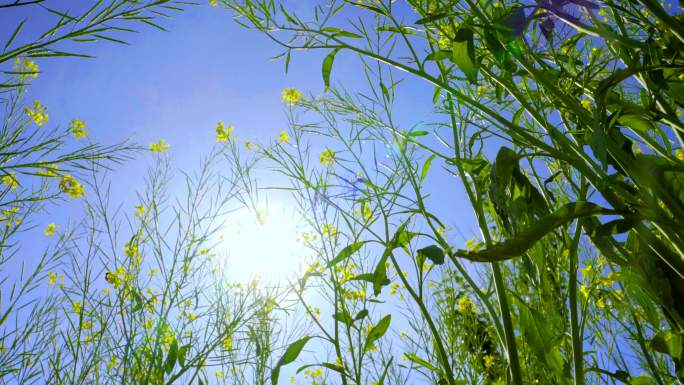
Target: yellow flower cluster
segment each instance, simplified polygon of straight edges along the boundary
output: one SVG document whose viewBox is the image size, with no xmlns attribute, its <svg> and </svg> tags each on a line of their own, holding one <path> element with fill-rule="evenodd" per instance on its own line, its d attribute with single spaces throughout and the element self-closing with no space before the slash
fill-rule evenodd
<svg viewBox="0 0 684 385">
<path fill-rule="evenodd" d="M 115 289 L 119 289 L 126 280 L 127 280 L 128 274 L 125 269 L 120 265 L 115 271 L 111 272 L 107 272 L 105 275 L 105 280 L 112 285 Z"/>
<path fill-rule="evenodd" d="M 287 88 L 282 91 L 282 101 L 291 106 L 297 103 L 301 100 L 302 96 L 301 92 L 297 89 L 293 87 L 289 87 L 291 88 Z"/>
<path fill-rule="evenodd" d="M 59 185 L 59 189 L 64 193 L 68 194 L 71 199 L 75 199 L 84 195 L 85 195 L 84 186 L 77 181 L 73 176 L 66 174 L 67 175 L 62 175 L 60 181 Z"/>
<path fill-rule="evenodd" d="M 224 350 L 229 351 L 233 349 L 233 340 L 231 335 L 229 335 L 225 337 L 223 341 L 222 346 Z"/>
<path fill-rule="evenodd" d="M 333 237 L 338 234 L 338 229 L 333 225 L 326 223 L 324 223 L 321 227 L 321 231 L 324 237 L 325 236 L 329 237 Z"/>
<path fill-rule="evenodd" d="M 39 176 L 48 177 L 56 177 L 57 175 L 57 171 L 59 170 L 59 166 L 56 164 L 46 164 L 43 166 L 43 170 L 36 171 Z"/>
<path fill-rule="evenodd" d="M 582 102 L 580 102 L 583 108 L 588 109 L 591 107 L 591 100 L 587 98 L 585 98 L 580 101 Z"/>
<path fill-rule="evenodd" d="M 107 370 L 111 370 L 110 371 L 119 364 L 118 356 L 112 355 L 107 363 L 106 368 L 107 366 Z"/>
<path fill-rule="evenodd" d="M 73 303 L 72 306 L 73 313 L 78 314 L 80 314 L 83 308 L 82 303 L 82 301 L 77 301 Z"/>
<path fill-rule="evenodd" d="M 138 245 L 137 239 L 133 239 L 124 245 L 124 250 L 125 254 L 131 261 L 132 265 L 139 265 L 142 260 Z"/>
<path fill-rule="evenodd" d="M 288 143 L 290 139 L 286 131 L 284 130 L 280 133 L 279 138 L 279 143 L 283 144 L 284 143 Z"/>
<path fill-rule="evenodd" d="M 142 219 L 145 217 L 146 213 L 147 210 L 145 206 L 141 204 L 135 206 L 135 215 L 138 219 Z"/>
<path fill-rule="evenodd" d="M 47 108 L 40 103 L 41 102 L 37 100 L 33 102 L 33 108 L 25 107 L 24 108 L 25 113 L 28 118 L 33 121 L 36 125 L 41 126 L 47 122 L 49 118 L 48 114 L 46 112 Z"/>
<path fill-rule="evenodd" d="M 2 212 L 2 216 L 0 216 L 0 221 L 7 221 L 6 226 L 8 229 L 10 226 L 12 221 L 14 221 L 18 225 L 22 223 L 22 219 L 20 218 L 19 218 L 15 220 L 14 218 L 17 213 L 18 213 L 19 209 L 18 207 L 13 207 L 10 209 L 2 209 L 1 214 Z"/>
<path fill-rule="evenodd" d="M 51 286 L 60 281 L 64 280 L 64 275 L 53 272 L 49 272 L 48 275 L 48 284 Z"/>
<path fill-rule="evenodd" d="M 335 162 L 335 152 L 331 149 L 327 149 L 321 153 L 320 156 L 320 163 L 325 166 L 332 166 Z"/>
<path fill-rule="evenodd" d="M 16 177 L 16 173 L 14 172 L 9 172 L 9 173 L 3 176 L 2 175 L 1 181 L 3 186 L 10 187 L 10 189 L 15 189 L 19 186 L 18 180 Z"/>
<path fill-rule="evenodd" d="M 50 237 L 54 236 L 57 228 L 58 227 L 54 224 L 56 223 L 49 223 L 43 232 L 46 236 Z"/>
<path fill-rule="evenodd" d="M 22 81 L 27 77 L 32 78 L 37 78 L 39 73 L 39 68 L 37 64 L 33 61 L 25 57 L 23 58 L 16 58 L 13 65 L 13 70 L 20 73 L 19 76 L 19 80 Z"/>
<path fill-rule="evenodd" d="M 232 139 L 232 133 L 234 129 L 234 126 L 230 124 L 226 127 L 224 125 L 222 121 L 219 121 L 216 128 L 216 141 L 219 142 L 225 142 L 231 139 Z"/>
<path fill-rule="evenodd" d="M 89 133 L 88 132 L 85 128 L 85 122 L 81 120 L 77 119 L 72 119 L 69 126 L 69 131 L 73 134 L 76 139 L 79 139 L 87 137 Z"/>
<path fill-rule="evenodd" d="M 149 148 L 152 152 L 159 153 L 163 153 L 169 150 L 170 146 L 171 145 L 167 143 L 162 139 L 161 138 L 158 142 L 152 143 L 149 144 Z"/>
<path fill-rule="evenodd" d="M 216 0 L 208 0 L 209 4 L 213 7 L 217 7 L 218 5 L 218 1 Z"/>
<path fill-rule="evenodd" d="M 472 302 L 468 296 L 463 295 L 459 299 L 457 304 L 458 308 L 459 313 L 466 315 L 475 313 L 475 306 Z"/>
</svg>

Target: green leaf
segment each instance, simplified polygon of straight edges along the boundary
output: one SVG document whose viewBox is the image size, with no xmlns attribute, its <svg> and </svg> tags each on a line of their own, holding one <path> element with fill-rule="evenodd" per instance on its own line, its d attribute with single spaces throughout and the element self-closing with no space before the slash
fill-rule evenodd
<svg viewBox="0 0 684 385">
<path fill-rule="evenodd" d="M 332 68 L 336 54 L 338 53 L 341 48 L 335 48 L 327 55 L 323 61 L 322 68 L 322 74 L 324 82 L 325 88 L 327 90 L 330 84 L 330 79 Z"/>
<path fill-rule="evenodd" d="M 187 354 L 190 348 L 190 344 L 187 344 L 183 346 L 178 350 L 177 359 L 178 361 L 182 367 L 185 367 Z"/>
<path fill-rule="evenodd" d="M 408 220 L 399 226 L 392 239 L 386 246 L 385 250 L 382 257 L 377 264 L 373 274 L 373 288 L 375 297 L 380 294 L 382 287 L 388 285 L 390 282 L 387 276 L 385 263 L 395 248 L 404 247 L 418 234 L 404 230 L 408 224 Z"/>
<path fill-rule="evenodd" d="M 500 261 L 513 258 L 522 255 L 540 239 L 547 234 L 559 227 L 567 224 L 573 220 L 578 218 L 590 216 L 615 214 L 615 212 L 601 207 L 592 202 L 577 202 L 569 203 L 552 213 L 545 216 L 540 219 L 533 225 L 525 229 L 514 237 L 505 241 L 493 245 L 483 250 L 470 252 L 463 250 L 457 251 L 457 255 L 470 260 L 480 262 L 489 262 Z"/>
<path fill-rule="evenodd" d="M 682 336 L 671 331 L 661 331 L 656 334 L 656 336 L 648 342 L 648 346 L 655 351 L 671 356 L 673 359 L 678 360 L 682 358 L 682 345 L 683 341 Z"/>
<path fill-rule="evenodd" d="M 417 251 L 419 258 L 426 258 L 433 262 L 434 264 L 439 265 L 443 264 L 445 259 L 445 255 L 442 249 L 436 245 L 433 245 L 420 249 Z"/>
<path fill-rule="evenodd" d="M 10 38 L 7 42 L 4 47 L 4 51 L 5 50 L 11 45 L 22 29 L 27 19 L 23 19 L 25 20 L 22 20 L 14 31 Z"/>
<path fill-rule="evenodd" d="M 367 309 L 362 309 L 364 310 L 359 311 L 354 318 L 354 321 L 360 320 L 368 316 L 369 313 Z"/>
<path fill-rule="evenodd" d="M 171 343 L 169 352 L 166 359 L 165 364 L 164 371 L 168 374 L 172 372 L 176 362 L 177 358 L 178 350 L 178 346 L 176 338 L 175 340 Z"/>
<path fill-rule="evenodd" d="M 414 354 L 410 353 L 404 353 L 404 357 L 410 361 L 428 369 L 438 374 L 439 370 L 439 369 L 425 360 L 418 356 Z"/>
<path fill-rule="evenodd" d="M 446 50 L 438 50 L 429 54 L 425 57 L 424 61 L 439 61 L 452 58 L 453 54 L 452 51 Z"/>
<path fill-rule="evenodd" d="M 303 349 L 306 344 L 311 338 L 310 336 L 306 336 L 296 341 L 289 345 L 285 352 L 276 365 L 272 371 L 271 378 L 272 385 L 277 385 L 280 369 L 281 367 L 290 363 L 294 361 L 299 355 Z"/>
<path fill-rule="evenodd" d="M 328 32 L 329 32 L 333 34 L 333 36 L 341 36 L 353 38 L 358 39 L 362 38 L 362 36 L 339 28 L 331 27 L 324 27 L 321 31 Z"/>
<path fill-rule="evenodd" d="M 345 325 L 350 326 L 353 324 L 354 320 L 349 313 L 346 310 L 342 312 L 336 312 L 333 316 L 334 319 L 345 324 Z"/>
<path fill-rule="evenodd" d="M 429 131 L 419 130 L 417 131 L 410 131 L 408 134 L 409 136 L 414 137 L 429 135 Z"/>
<path fill-rule="evenodd" d="M 469 81 L 474 82 L 477 80 L 478 68 L 478 63 L 476 62 L 475 55 L 472 29 L 466 27 L 458 30 L 452 43 L 452 60 L 466 76 Z"/>
<path fill-rule="evenodd" d="M 381 319 L 376 325 L 372 327 L 367 336 L 364 349 L 364 352 L 366 352 L 372 347 L 375 342 L 381 338 L 385 334 L 389 327 L 391 322 L 391 315 L 387 315 Z"/>
<path fill-rule="evenodd" d="M 422 167 L 421 172 L 421 181 L 424 181 L 427 176 L 429 170 L 431 166 L 433 160 L 435 159 L 436 155 L 433 154 L 426 160 Z"/>
<path fill-rule="evenodd" d="M 329 262 L 326 266 L 326 268 L 330 268 L 352 256 L 355 253 L 367 242 L 365 241 L 360 241 L 351 244 L 342 249 L 334 259 Z"/>
<path fill-rule="evenodd" d="M 640 115 L 634 114 L 627 114 L 621 115 L 618 119 L 618 123 L 625 126 L 629 127 L 633 130 L 638 134 L 647 134 L 654 130 L 655 128 L 654 124 L 649 120 Z"/>
</svg>

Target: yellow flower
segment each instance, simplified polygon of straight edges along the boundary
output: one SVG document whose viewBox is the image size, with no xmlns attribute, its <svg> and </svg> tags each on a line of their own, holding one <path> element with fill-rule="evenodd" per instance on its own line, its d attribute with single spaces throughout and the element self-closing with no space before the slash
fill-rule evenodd
<svg viewBox="0 0 684 385">
<path fill-rule="evenodd" d="M 106 287 L 104 288 L 103 289 L 103 294 L 106 296 L 108 296 L 110 292 L 110 288 Z"/>
<path fill-rule="evenodd" d="M 372 219 L 373 215 L 373 214 L 370 203 L 368 202 L 363 202 L 362 207 L 362 213 L 363 219 L 367 222 L 368 222 Z"/>
<path fill-rule="evenodd" d="M 14 172 L 9 172 L 9 173 L 1 177 L 2 184 L 3 186 L 7 186 L 11 188 L 12 189 L 16 189 L 18 186 L 18 180 L 16 177 L 16 173 Z"/>
<path fill-rule="evenodd" d="M 219 379 L 223 379 L 224 377 L 223 371 L 216 371 L 215 373 L 215 377 Z"/>
<path fill-rule="evenodd" d="M 399 288 L 399 284 L 395 282 L 393 282 L 390 289 L 389 294 L 392 295 L 396 294 Z"/>
<path fill-rule="evenodd" d="M 77 301 L 73 303 L 72 308 L 73 312 L 76 314 L 80 314 L 82 309 L 82 303 L 81 301 Z"/>
<path fill-rule="evenodd" d="M 19 80 L 22 81 L 26 78 L 29 77 L 33 78 L 37 78 L 39 72 L 39 68 L 37 64 L 29 59 L 25 57 L 22 59 L 16 58 L 12 68 L 17 72 L 20 72 L 19 76 Z"/>
<path fill-rule="evenodd" d="M 218 1 L 216 0 L 208 0 L 209 4 L 213 7 L 217 7 L 218 5 Z"/>
<path fill-rule="evenodd" d="M 603 298 L 599 298 L 596 303 L 596 306 L 599 308 L 603 309 L 605 306 L 605 302 Z"/>
<path fill-rule="evenodd" d="M 39 170 L 37 173 L 38 175 L 46 177 L 53 177 L 57 176 L 57 173 L 56 173 L 59 168 L 60 167 L 56 164 L 47 164 L 43 166 L 44 170 Z"/>
<path fill-rule="evenodd" d="M 591 105 L 591 100 L 587 98 L 585 98 L 581 100 L 581 104 L 585 109 L 589 109 Z"/>
<path fill-rule="evenodd" d="M 282 91 L 282 101 L 286 103 L 291 106 L 295 104 L 301 100 L 302 96 L 301 92 L 295 88 L 293 87 L 289 87 L 291 88 L 287 88 Z"/>
<path fill-rule="evenodd" d="M 69 126 L 69 131 L 73 134 L 76 139 L 84 138 L 88 136 L 88 132 L 85 128 L 85 122 L 81 120 L 76 119 L 72 119 Z"/>
<path fill-rule="evenodd" d="M 281 144 L 289 142 L 289 137 L 286 131 L 284 130 L 280 133 L 279 137 L 279 141 Z"/>
<path fill-rule="evenodd" d="M 159 153 L 163 153 L 169 150 L 170 146 L 171 145 L 167 143 L 162 139 L 160 139 L 159 142 L 149 144 L 149 148 L 152 152 Z"/>
<path fill-rule="evenodd" d="M 677 149 L 675 155 L 678 160 L 683 161 L 684 161 L 684 151 Z"/>
<path fill-rule="evenodd" d="M 483 357 L 485 369 L 489 369 L 492 366 L 495 360 L 495 357 L 492 355 L 486 355 Z"/>
<path fill-rule="evenodd" d="M 118 357 L 113 355 L 110 358 L 106 365 L 108 370 L 110 370 L 116 366 L 118 365 Z"/>
<path fill-rule="evenodd" d="M 223 343 L 222 345 L 224 350 L 229 351 L 233 349 L 233 342 L 232 337 L 233 336 L 229 335 L 224 338 Z"/>
<path fill-rule="evenodd" d="M 331 149 L 327 149 L 320 154 L 320 163 L 325 166 L 331 166 L 334 164 L 335 160 L 335 152 Z"/>
<path fill-rule="evenodd" d="M 84 321 L 82 324 L 82 329 L 92 329 L 93 325 L 93 322 L 91 321 Z"/>
<path fill-rule="evenodd" d="M 62 175 L 60 181 L 59 185 L 59 189 L 63 192 L 69 195 L 71 199 L 75 199 L 84 195 L 84 186 L 79 183 L 73 176 L 66 174 L 68 175 Z"/>
<path fill-rule="evenodd" d="M 130 258 L 132 263 L 138 265 L 141 261 L 141 255 L 139 251 L 137 240 L 133 240 L 128 242 L 124 245 L 124 247 L 125 255 Z"/>
<path fill-rule="evenodd" d="M 112 285 L 115 289 L 119 289 L 123 283 L 123 282 L 127 280 L 128 275 L 125 269 L 120 265 L 115 271 L 111 272 L 107 272 L 105 275 L 105 280 Z"/>
<path fill-rule="evenodd" d="M 46 112 L 47 108 L 40 103 L 41 102 L 37 100 L 33 102 L 33 108 L 25 107 L 24 109 L 26 116 L 34 122 L 39 126 L 41 126 L 48 121 L 49 116 Z"/>
<path fill-rule="evenodd" d="M 219 142 L 225 142 L 231 139 L 232 137 L 232 133 L 234 129 L 233 125 L 229 125 L 225 128 L 222 122 L 223 121 L 219 121 L 215 130 L 216 130 L 216 141 Z"/>
<path fill-rule="evenodd" d="M 135 216 L 140 219 L 141 219 L 145 216 L 146 208 L 144 205 L 140 204 L 135 206 Z"/>
<path fill-rule="evenodd" d="M 582 276 L 586 279 L 590 276 L 593 271 L 593 265 L 587 264 L 584 268 L 580 269 Z"/>
<path fill-rule="evenodd" d="M 580 291 L 582 295 L 583 295 L 585 299 L 588 298 L 590 291 L 590 290 L 587 286 L 583 285 L 580 286 Z"/>
<path fill-rule="evenodd" d="M 54 236 L 57 226 L 53 223 L 49 223 L 44 231 L 44 234 L 49 237 L 50 237 Z"/>
<path fill-rule="evenodd" d="M 289 378 L 290 385 L 291 384 L 295 384 L 295 379 L 294 375 L 291 375 Z"/>
<path fill-rule="evenodd" d="M 474 312 L 475 308 L 475 306 L 470 299 L 470 298 L 464 295 L 460 297 L 457 304 L 458 308 L 458 311 L 463 314 L 469 314 Z"/>
<path fill-rule="evenodd" d="M 58 281 L 60 281 L 64 279 L 64 276 L 65 275 L 52 272 L 49 272 L 48 275 L 49 280 L 48 283 L 51 287 L 53 285 Z"/>
<path fill-rule="evenodd" d="M 158 269 L 156 268 L 151 268 L 151 269 L 148 274 L 151 279 L 153 277 L 158 273 Z"/>
<path fill-rule="evenodd" d="M 321 231 L 324 236 L 326 236 L 330 237 L 335 236 L 338 232 L 337 228 L 331 224 L 325 223 L 321 226 Z"/>
</svg>

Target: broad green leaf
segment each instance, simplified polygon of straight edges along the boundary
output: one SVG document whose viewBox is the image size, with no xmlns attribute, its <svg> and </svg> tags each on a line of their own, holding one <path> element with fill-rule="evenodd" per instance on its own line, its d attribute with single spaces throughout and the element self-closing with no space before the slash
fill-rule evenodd
<svg viewBox="0 0 684 385">
<path fill-rule="evenodd" d="M 361 248 L 367 241 L 360 241 L 351 244 L 342 249 L 335 258 L 328 263 L 326 267 L 328 268 L 332 267 L 341 262 L 349 258 Z"/>
<path fill-rule="evenodd" d="M 182 367 L 185 367 L 187 354 L 190 348 L 190 344 L 187 344 L 183 346 L 178 350 L 177 359 L 178 361 Z"/>
<path fill-rule="evenodd" d="M 166 359 L 165 364 L 164 371 L 168 374 L 172 372 L 176 362 L 177 358 L 178 350 L 178 346 L 177 341 L 178 340 L 174 339 L 170 346 L 169 352 Z"/>
<path fill-rule="evenodd" d="M 283 355 L 280 359 L 277 364 L 273 369 L 271 375 L 271 379 L 272 385 L 277 385 L 279 376 L 280 368 L 294 361 L 299 355 L 303 349 L 306 344 L 311 338 L 310 336 L 306 336 L 290 344 Z"/>
<path fill-rule="evenodd" d="M 371 329 L 368 333 L 365 344 L 364 351 L 367 352 L 373 345 L 377 341 L 385 334 L 389 327 L 391 322 L 391 314 L 384 317 L 374 326 Z"/>
<path fill-rule="evenodd" d="M 366 317 L 369 313 L 367 309 L 362 309 L 364 310 L 359 311 L 354 318 L 354 321 L 360 320 Z"/>
<path fill-rule="evenodd" d="M 466 27 L 458 30 L 452 43 L 452 60 L 466 76 L 469 81 L 474 82 L 477 80 L 478 68 L 478 63 L 476 62 L 475 55 L 472 29 Z"/>
<path fill-rule="evenodd" d="M 517 257 L 523 254 L 539 240 L 544 236 L 559 227 L 567 224 L 573 220 L 578 218 L 590 216 L 616 214 L 614 212 L 589 202 L 574 202 L 565 205 L 554 212 L 540 219 L 534 224 L 521 232 L 514 237 L 505 241 L 493 245 L 483 250 L 470 252 L 463 250 L 457 251 L 457 255 L 470 260 L 480 262 L 489 262 L 500 261 Z"/>
<path fill-rule="evenodd" d="M 330 79 L 332 68 L 336 54 L 339 52 L 340 48 L 335 48 L 327 55 L 323 61 L 322 68 L 322 74 L 324 82 L 325 89 L 328 89 L 330 84 Z"/>
<path fill-rule="evenodd" d="M 446 50 L 438 50 L 429 54 L 425 57 L 424 61 L 440 61 L 445 59 L 449 59 L 453 57 L 452 51 Z"/>
<path fill-rule="evenodd" d="M 417 251 L 418 257 L 424 259 L 426 258 L 433 262 L 434 264 L 439 265 L 443 264 L 445 259 L 445 255 L 442 249 L 436 245 L 430 245 Z"/>
<path fill-rule="evenodd" d="M 656 336 L 648 342 L 648 346 L 655 351 L 671 356 L 673 359 L 678 360 L 682 358 L 682 345 L 683 341 L 682 336 L 671 331 L 661 331 L 656 334 Z"/>
</svg>

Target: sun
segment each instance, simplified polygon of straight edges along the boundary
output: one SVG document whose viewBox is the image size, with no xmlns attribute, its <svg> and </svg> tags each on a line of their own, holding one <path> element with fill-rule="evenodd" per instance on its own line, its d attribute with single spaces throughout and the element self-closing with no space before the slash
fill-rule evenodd
<svg viewBox="0 0 684 385">
<path fill-rule="evenodd" d="M 310 253 L 298 239 L 298 234 L 302 233 L 306 227 L 300 217 L 295 210 L 277 201 L 272 201 L 256 209 L 243 208 L 230 214 L 227 222 L 226 231 L 223 235 L 223 243 L 226 248 L 229 268 L 229 276 L 239 281 L 257 277 L 263 281 L 275 283 L 285 281 L 298 272 Z"/>
</svg>

